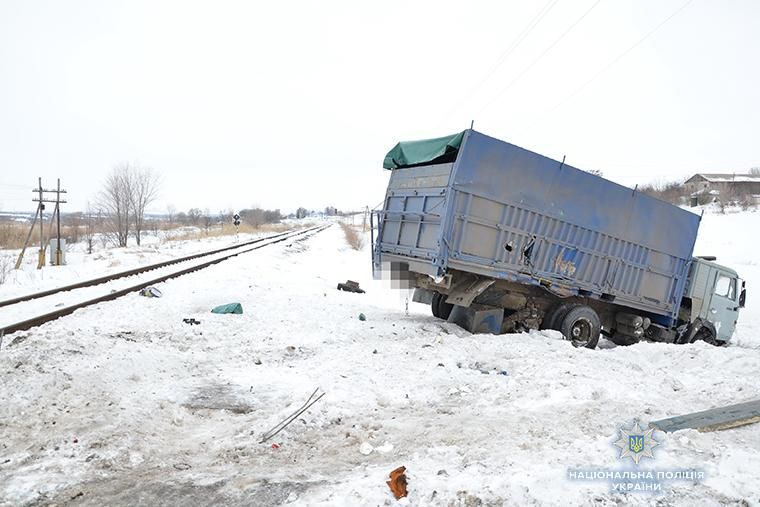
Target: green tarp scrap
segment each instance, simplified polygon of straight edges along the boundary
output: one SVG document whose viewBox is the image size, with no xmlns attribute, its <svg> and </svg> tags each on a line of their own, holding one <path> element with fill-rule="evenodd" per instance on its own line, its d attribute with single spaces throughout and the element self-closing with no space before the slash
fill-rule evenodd
<svg viewBox="0 0 760 507">
<path fill-rule="evenodd" d="M 216 307 L 211 310 L 212 313 L 223 314 L 242 314 L 243 312 L 242 305 L 239 303 L 230 303 L 222 305 Z"/>
<path fill-rule="evenodd" d="M 389 151 L 384 160 L 383 167 L 386 169 L 394 169 L 419 165 L 432 162 L 437 163 L 450 162 L 454 160 L 464 137 L 465 130 L 457 134 L 433 139 L 400 142 Z"/>
</svg>

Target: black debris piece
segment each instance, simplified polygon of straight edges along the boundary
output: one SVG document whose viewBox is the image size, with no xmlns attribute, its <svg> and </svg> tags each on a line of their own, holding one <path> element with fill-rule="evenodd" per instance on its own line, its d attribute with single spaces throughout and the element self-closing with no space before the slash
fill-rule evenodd
<svg viewBox="0 0 760 507">
<path fill-rule="evenodd" d="M 361 289 L 358 282 L 348 280 L 344 283 L 338 283 L 337 288 L 339 290 L 350 292 L 359 293 L 365 293 L 365 290 Z"/>
</svg>

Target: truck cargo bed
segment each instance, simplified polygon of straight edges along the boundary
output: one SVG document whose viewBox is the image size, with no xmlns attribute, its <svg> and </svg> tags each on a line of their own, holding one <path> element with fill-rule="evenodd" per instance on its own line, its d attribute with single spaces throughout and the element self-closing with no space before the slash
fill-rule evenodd
<svg viewBox="0 0 760 507">
<path fill-rule="evenodd" d="M 602 299 L 643 310 L 670 320 L 675 318 L 679 308 L 700 219 L 697 215 L 565 164 L 468 129 L 453 163 L 393 168 L 380 222 L 379 238 L 373 252 L 375 263 L 394 260 L 408 263 L 411 270 L 437 277 L 453 269 L 495 278 L 546 286 L 550 290 Z"/>
</svg>

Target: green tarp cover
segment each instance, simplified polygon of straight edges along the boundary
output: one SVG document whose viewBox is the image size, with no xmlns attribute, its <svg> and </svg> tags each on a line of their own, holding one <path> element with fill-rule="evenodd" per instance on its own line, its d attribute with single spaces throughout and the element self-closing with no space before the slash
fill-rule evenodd
<svg viewBox="0 0 760 507">
<path fill-rule="evenodd" d="M 223 314 L 242 314 L 243 312 L 242 305 L 239 303 L 232 303 L 228 304 L 222 305 L 216 307 L 211 310 L 212 313 Z"/>
<path fill-rule="evenodd" d="M 389 151 L 384 160 L 383 167 L 386 169 L 393 169 L 418 165 L 430 162 L 442 157 L 448 154 L 452 154 L 458 150 L 463 139 L 465 131 L 453 135 L 432 139 L 413 141 L 400 142 Z"/>
</svg>

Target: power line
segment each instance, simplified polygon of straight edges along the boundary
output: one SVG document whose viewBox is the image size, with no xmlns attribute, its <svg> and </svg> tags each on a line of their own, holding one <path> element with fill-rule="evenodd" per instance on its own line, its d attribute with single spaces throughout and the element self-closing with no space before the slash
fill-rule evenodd
<svg viewBox="0 0 760 507">
<path fill-rule="evenodd" d="M 553 8 L 559 0 L 549 0 L 529 22 L 513 41 L 499 56 L 496 60 L 496 62 L 481 80 L 474 86 L 444 115 L 443 120 L 438 124 L 442 123 L 473 95 L 478 89 L 490 79 L 507 59 L 520 45 L 532 31 Z"/>
<path fill-rule="evenodd" d="M 601 1 L 602 0 L 598 0 L 588 9 L 574 22 L 556 39 L 536 58 L 526 67 L 511 81 L 502 89 L 489 101 L 477 111 L 476 115 L 489 106 L 515 84 L 525 75 L 540 61 L 579 24 L 586 18 Z"/>
<path fill-rule="evenodd" d="M 629 53 L 641 44 L 664 25 L 687 7 L 694 0 L 688 0 L 664 19 L 637 41 L 617 56 L 612 60 L 592 77 L 568 96 L 548 111 L 547 114 L 550 114 L 559 108 L 582 91 L 600 76 L 606 72 Z"/>
</svg>

